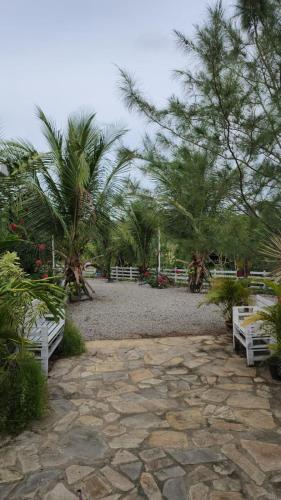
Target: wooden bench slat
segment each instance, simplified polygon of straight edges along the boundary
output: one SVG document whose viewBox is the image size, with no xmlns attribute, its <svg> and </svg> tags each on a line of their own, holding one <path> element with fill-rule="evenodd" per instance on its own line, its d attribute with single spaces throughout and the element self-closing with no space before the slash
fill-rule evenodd
<svg viewBox="0 0 281 500">
<path fill-rule="evenodd" d="M 63 338 L 63 334 L 65 322 L 65 318 L 61 318 L 57 321 L 54 320 L 54 316 L 50 313 L 45 316 L 39 316 L 27 335 L 27 339 L 32 343 L 28 348 L 30 350 L 40 359 L 43 371 L 48 372 L 48 360 Z M 38 305 L 39 301 L 35 300 L 32 304 L 34 308 Z M 25 322 L 26 326 L 31 316 L 31 313 Z M 65 313 L 62 309 L 61 312 Z"/>
</svg>

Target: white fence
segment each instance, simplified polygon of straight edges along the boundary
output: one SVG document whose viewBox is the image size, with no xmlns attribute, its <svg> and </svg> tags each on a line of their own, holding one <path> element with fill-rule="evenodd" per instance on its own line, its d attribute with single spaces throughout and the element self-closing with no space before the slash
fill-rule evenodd
<svg viewBox="0 0 281 500">
<path fill-rule="evenodd" d="M 137 280 L 139 277 L 139 271 L 137 267 L 120 267 L 116 266 L 111 268 L 111 278 L 117 280 Z"/>
<path fill-rule="evenodd" d="M 111 275 L 112 279 L 119 280 L 137 280 L 139 277 L 139 271 L 137 267 L 120 267 L 116 266 L 111 268 Z M 173 280 L 176 283 L 186 283 L 188 279 L 188 269 L 170 268 L 165 268 L 160 271 Z M 236 277 L 238 273 L 234 270 L 215 269 L 210 271 L 212 278 L 232 277 Z M 271 276 L 269 272 L 263 271 L 251 271 L 249 277 L 256 281 L 259 277 L 260 279 Z"/>
</svg>

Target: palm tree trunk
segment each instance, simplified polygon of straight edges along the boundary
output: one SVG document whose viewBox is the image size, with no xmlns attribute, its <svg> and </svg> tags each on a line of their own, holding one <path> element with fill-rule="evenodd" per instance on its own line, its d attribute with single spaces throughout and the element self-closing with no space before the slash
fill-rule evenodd
<svg viewBox="0 0 281 500">
<path fill-rule="evenodd" d="M 83 293 L 89 300 L 93 299 L 92 295 L 93 291 L 92 289 L 83 276 L 82 269 L 82 265 L 80 259 L 78 255 L 74 255 L 69 257 L 66 261 L 65 272 L 65 289 L 69 285 L 74 287 L 74 294 L 70 293 L 70 301 L 73 294 L 77 298 L 82 299 Z"/>
</svg>

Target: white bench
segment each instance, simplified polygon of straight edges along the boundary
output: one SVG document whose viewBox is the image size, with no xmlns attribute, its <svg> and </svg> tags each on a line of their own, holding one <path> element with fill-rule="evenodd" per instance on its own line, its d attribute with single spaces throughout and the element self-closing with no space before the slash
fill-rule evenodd
<svg viewBox="0 0 281 500">
<path fill-rule="evenodd" d="M 264 295 L 256 295 L 255 302 L 255 306 L 256 306 L 260 309 L 264 309 L 277 303 L 278 300 L 276 296 Z"/>
<path fill-rule="evenodd" d="M 237 351 L 240 343 L 246 350 L 247 366 L 253 366 L 256 361 L 261 361 L 267 358 L 270 354 L 270 350 L 268 346 L 276 341 L 262 329 L 262 321 L 258 321 L 252 324 L 246 326 L 242 323 L 249 317 L 261 310 L 263 308 L 256 306 L 242 306 L 233 308 L 233 347 L 235 351 Z"/>
<path fill-rule="evenodd" d="M 40 359 L 42 369 L 46 375 L 48 372 L 48 360 L 62 340 L 64 332 L 65 318 L 60 318 L 59 320 L 55 321 L 54 317 L 50 314 L 46 314 L 38 317 L 25 337 L 32 343 L 27 348 L 34 353 L 36 357 Z M 35 300 L 32 305 L 36 305 Z"/>
</svg>

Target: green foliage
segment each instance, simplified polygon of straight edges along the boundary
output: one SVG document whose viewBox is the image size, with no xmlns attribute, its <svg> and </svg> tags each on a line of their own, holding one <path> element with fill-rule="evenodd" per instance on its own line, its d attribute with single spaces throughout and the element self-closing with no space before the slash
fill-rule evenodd
<svg viewBox="0 0 281 500">
<path fill-rule="evenodd" d="M 248 304 L 249 299 L 251 291 L 248 286 L 248 281 L 243 279 L 238 279 L 225 278 L 221 279 L 216 279 L 212 282 L 212 286 L 208 293 L 204 302 L 208 304 L 215 304 L 221 307 L 224 317 L 227 322 L 232 322 L 232 308 L 235 306 L 244 305 Z"/>
<path fill-rule="evenodd" d="M 257 29 L 258 25 L 263 22 L 267 19 L 269 14 L 270 14 L 271 2 L 267 0 L 239 0 L 237 7 L 238 13 L 240 15 L 243 28 L 250 31 L 256 29 Z"/>
<path fill-rule="evenodd" d="M 273 356 L 277 356 L 281 358 L 281 302 L 279 301 L 275 304 L 266 308 L 266 309 L 259 311 L 248 318 L 248 323 L 256 321 L 262 321 L 262 328 L 266 333 L 266 334 L 271 336 L 277 341 L 270 346 Z M 280 289 L 280 285 L 274 288 L 280 299 L 281 296 Z"/>
<path fill-rule="evenodd" d="M 190 39 L 180 32 L 175 32 L 178 44 L 186 58 L 184 69 L 177 69 L 176 74 L 184 90 L 179 96 L 171 95 L 162 109 L 158 109 L 137 87 L 136 83 L 125 71 L 121 71 L 122 81 L 121 88 L 126 104 L 144 116 L 157 130 L 155 144 L 146 138 L 144 151 L 139 155 L 145 160 L 145 169 L 156 180 L 166 215 L 172 215 L 171 231 L 174 237 L 185 239 L 187 245 L 193 245 L 193 251 L 223 253 L 236 260 L 242 257 L 248 260 L 251 246 L 258 247 L 261 240 L 267 238 L 264 227 L 275 232 L 280 230 L 281 175 L 279 167 L 281 159 L 280 146 L 281 141 L 280 110 L 281 4 L 279 0 L 239 0 L 238 16 L 229 17 L 221 1 L 209 9 L 206 17 Z M 241 236 L 238 241 L 230 233 L 220 246 L 221 228 L 227 229 L 229 216 L 233 217 L 232 227 L 241 227 Z M 249 225 L 245 219 L 251 219 Z"/>
<path fill-rule="evenodd" d="M 26 349 L 28 342 L 25 336 L 39 314 L 49 311 L 58 319 L 61 315 L 61 310 L 65 296 L 64 290 L 46 280 L 33 280 L 29 278 L 20 266 L 18 255 L 8 252 L 0 257 L 0 428 L 1 432 L 17 433 L 24 429 L 30 420 L 42 417 L 47 398 L 45 377 L 42 372 L 40 364 Z M 35 307 L 32 303 L 35 298 L 37 302 Z"/>
<path fill-rule="evenodd" d="M 108 129 L 102 130 L 94 123 L 94 114 L 69 116 L 66 132 L 61 132 L 45 115 L 42 110 L 38 108 L 38 114 L 49 149 L 46 153 L 39 153 L 28 143 L 6 142 L 0 152 L 0 159 L 4 165 L 11 164 L 12 173 L 8 181 L 12 182 L 15 173 L 21 180 L 21 185 L 24 193 L 22 207 L 26 211 L 25 220 L 26 227 L 33 233 L 47 232 L 49 242 L 52 234 L 55 238 L 57 251 L 66 263 L 66 283 L 74 283 L 77 287 L 77 294 L 82 291 L 90 296 L 90 292 L 82 277 L 81 255 L 86 245 L 95 235 L 97 218 L 101 227 L 102 221 L 107 224 L 107 214 L 113 203 L 121 192 L 124 184 L 124 174 L 128 168 L 133 156 L 131 152 L 120 148 L 120 140 L 125 130 Z"/>
<path fill-rule="evenodd" d="M 155 204 L 153 204 L 151 200 L 146 200 L 141 198 L 135 201 L 128 207 L 127 214 L 127 227 L 135 248 L 138 262 L 138 266 L 142 275 L 145 272 L 149 264 L 150 258 L 152 256 L 153 248 L 156 250 L 156 246 L 155 241 L 157 233 L 157 213 Z"/>
<path fill-rule="evenodd" d="M 273 234 L 266 243 L 262 246 L 262 252 L 263 254 L 273 267 L 273 275 L 279 284 L 281 281 L 281 234 Z"/>
<path fill-rule="evenodd" d="M 0 369 L 0 432 L 7 432 L 11 434 L 17 434 L 23 430 L 31 420 L 42 418 L 47 402 L 47 388 L 46 379 L 41 370 L 40 363 L 30 354 L 22 351 L 17 354 L 10 357 L 5 364 Z"/>
<path fill-rule="evenodd" d="M 277 343 L 277 347 L 281 347 L 281 303 L 279 302 L 275 304 L 266 308 L 265 310 L 258 313 L 261 320 L 265 321 L 265 328 L 269 329 L 271 335 L 276 339 Z"/>
<path fill-rule="evenodd" d="M 61 310 L 65 297 L 63 289 L 47 280 L 34 280 L 30 279 L 20 266 L 19 259 L 16 253 L 8 252 L 0 257 L 0 331 L 13 329 L 16 336 L 24 338 L 26 328 L 30 328 L 36 317 L 44 311 L 49 311 L 58 319 L 62 314 Z M 35 299 L 39 301 L 35 308 L 32 303 Z"/>
<path fill-rule="evenodd" d="M 67 320 L 65 325 L 63 338 L 56 352 L 59 356 L 63 357 L 76 356 L 84 353 L 86 349 L 84 340 L 80 333 L 80 332 L 76 325 L 72 321 Z"/>
<path fill-rule="evenodd" d="M 156 189 L 161 209 L 161 213 L 166 215 L 163 222 L 168 235 L 173 238 L 186 240 L 185 244 L 186 252 L 191 253 L 196 249 L 200 253 L 207 254 L 213 251 L 218 247 L 217 234 L 217 229 L 222 218 L 223 207 L 231 188 L 231 180 L 228 171 L 216 168 L 214 162 L 203 153 L 193 152 L 185 147 L 178 147 L 172 154 L 172 158 L 167 159 L 161 153 L 151 152 L 148 143 L 146 153 L 147 163 L 145 170 L 156 183 Z"/>
</svg>

